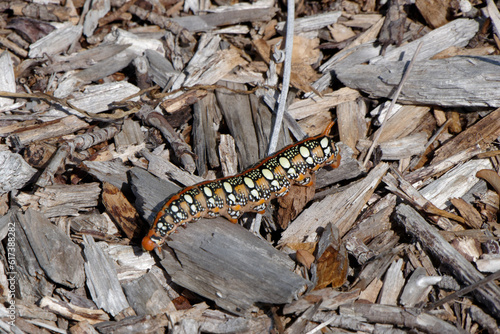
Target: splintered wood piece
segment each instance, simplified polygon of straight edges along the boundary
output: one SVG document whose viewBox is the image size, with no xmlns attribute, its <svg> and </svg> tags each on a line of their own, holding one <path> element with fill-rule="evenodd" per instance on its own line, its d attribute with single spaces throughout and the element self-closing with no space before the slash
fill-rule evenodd
<svg viewBox="0 0 500 334">
<path fill-rule="evenodd" d="M 364 179 L 357 183 L 349 186 L 341 192 L 334 195 L 329 195 L 322 200 L 313 204 L 299 215 L 289 226 L 284 232 L 279 242 L 281 246 L 297 244 L 316 241 L 318 228 L 325 228 L 328 223 L 333 222 L 338 229 L 341 236 L 345 235 L 351 228 L 357 217 L 388 169 L 388 165 L 383 162 L 372 169 Z"/>
<path fill-rule="evenodd" d="M 105 321 L 109 321 L 109 317 L 104 311 L 100 310 L 85 308 L 63 301 L 48 296 L 44 296 L 39 303 L 39 306 L 61 316 L 70 320 L 79 321 L 86 321 L 91 324 L 96 324 Z"/>
<path fill-rule="evenodd" d="M 282 229 L 286 229 L 290 222 L 291 221 L 296 218 L 298 214 L 302 211 L 306 204 L 313 199 L 315 192 L 315 173 L 311 177 L 312 186 L 305 187 L 303 186 L 291 186 L 287 195 L 283 197 L 278 198 L 278 208 L 276 216 L 277 218 L 276 220 Z"/>
<path fill-rule="evenodd" d="M 352 304 L 339 307 L 339 314 L 345 317 L 361 317 L 371 323 L 391 324 L 402 327 L 415 329 L 434 334 L 445 333 L 458 333 L 462 334 L 466 332 L 459 330 L 453 325 L 432 315 L 426 313 L 420 312 L 416 309 L 413 313 L 411 309 L 405 309 L 400 307 L 394 306 L 374 304 Z"/>
<path fill-rule="evenodd" d="M 443 209 L 449 206 L 449 198 L 460 197 L 464 195 L 477 183 L 481 181 L 475 176 L 478 171 L 482 169 L 492 169 L 490 159 L 478 159 L 476 160 L 471 160 L 449 171 L 442 176 L 425 187 L 419 190 L 422 195 L 439 209 Z"/>
<path fill-rule="evenodd" d="M 181 162 L 183 167 L 189 172 L 194 172 L 196 166 L 194 162 L 194 158 L 189 145 L 185 141 L 174 129 L 163 116 L 159 112 L 153 111 L 151 112 L 146 112 L 143 116 L 144 120 L 151 125 L 159 129 L 174 151 Z M 153 154 L 146 150 L 143 150 L 143 152 L 147 151 L 147 154 L 153 158 Z"/>
<path fill-rule="evenodd" d="M 335 168 L 328 168 L 328 167 L 320 169 L 316 174 L 316 188 L 319 189 L 336 184 L 341 181 L 353 179 L 366 172 L 366 171 L 356 159 L 354 153 L 350 147 L 339 141 L 340 154 L 341 156 L 341 163 L 339 167 Z M 323 198 L 326 195 L 319 193 L 317 197 Z"/>
<path fill-rule="evenodd" d="M 47 122 L 37 125 L 29 126 L 25 128 L 21 128 L 16 131 L 8 133 L 2 132 L 0 129 L 1 135 L 7 135 L 16 136 L 18 139 L 20 144 L 25 145 L 33 142 L 55 137 L 71 134 L 80 130 L 87 128 L 89 125 L 75 116 L 68 116 L 52 121 Z"/>
<path fill-rule="evenodd" d="M 166 327 L 170 325 L 170 322 L 165 314 L 161 314 L 152 316 L 150 315 L 136 316 L 132 316 L 121 319 L 116 319 L 117 321 L 102 322 L 93 326 L 99 333 L 103 334 L 124 333 L 154 333 L 162 330 Z"/>
<path fill-rule="evenodd" d="M 12 92 L 12 93 L 16 92 L 16 81 L 14 71 L 13 64 L 10 53 L 4 50 L 0 56 L 0 73 L 2 73 L 2 79 L 0 83 L 0 90 L 6 92 Z M 0 109 L 7 106 L 11 106 L 14 102 L 14 100 L 10 98 L 0 98 Z"/>
<path fill-rule="evenodd" d="M 404 179 L 410 183 L 413 184 L 419 181 L 422 182 L 426 181 L 430 177 L 442 173 L 456 165 L 469 160 L 473 157 L 479 154 L 484 151 L 477 144 L 466 149 L 461 151 L 456 154 L 438 162 L 426 166 L 404 175 Z"/>
<path fill-rule="evenodd" d="M 88 184 L 74 185 L 54 185 L 41 188 L 35 192 L 35 196 L 39 196 L 40 209 L 47 218 L 70 215 L 75 216 L 81 211 L 88 211 L 97 206 L 99 197 L 101 190 L 98 183 L 86 183 Z"/>
<path fill-rule="evenodd" d="M 135 205 L 141 216 L 151 224 L 153 221 L 157 213 L 168 198 L 171 195 L 177 192 L 181 189 L 179 186 L 172 182 L 158 178 L 142 168 L 134 167 L 129 172 L 132 189 L 136 197 Z"/>
<path fill-rule="evenodd" d="M 221 26 L 232 25 L 245 22 L 266 22 L 271 20 L 278 9 L 272 6 L 272 4 L 268 1 L 257 1 L 252 4 L 242 3 L 232 6 L 225 6 L 220 8 L 215 12 L 203 15 L 196 15 L 174 18 L 170 20 L 191 32 L 209 31 Z"/>
<path fill-rule="evenodd" d="M 224 176 L 229 176 L 236 175 L 238 171 L 238 160 L 236 150 L 236 146 L 234 138 L 230 135 L 220 134 L 219 153 L 222 172 Z"/>
<path fill-rule="evenodd" d="M 298 34 L 304 32 L 321 29 L 322 28 L 336 23 L 338 19 L 341 15 L 341 11 L 331 11 L 333 12 L 328 12 L 299 18 L 295 19 L 294 26 L 294 34 Z M 284 34 L 285 23 L 287 23 L 283 21 L 276 24 L 276 29 L 280 34 Z"/>
<path fill-rule="evenodd" d="M 399 103 L 412 104 L 426 104 L 450 107 L 469 106 L 485 107 L 500 106 L 500 99 L 496 93 L 500 86 L 500 78 L 496 78 L 500 56 L 486 56 L 482 57 L 456 57 L 434 60 L 419 61 L 415 62 L 412 72 L 402 89 L 401 94 L 398 98 Z M 400 81 L 407 63 L 399 60 L 390 63 L 386 62 L 369 65 L 358 65 L 347 68 L 337 69 L 336 73 L 338 77 L 346 86 L 364 91 L 372 96 L 390 98 L 393 91 Z"/>
<path fill-rule="evenodd" d="M 123 283 L 123 289 L 128 300 L 137 315 L 157 314 L 175 312 L 176 310 L 166 291 L 153 273 L 150 272 L 135 280 Z"/>
<path fill-rule="evenodd" d="M 457 221 L 463 223 L 464 219 L 461 217 L 447 211 L 438 208 L 431 202 L 427 199 L 417 190 L 410 184 L 404 180 L 400 174 L 395 172 L 396 173 L 384 175 L 383 181 L 387 184 L 387 189 L 400 197 L 405 199 L 421 210 L 423 210 L 432 215 L 436 215 L 449 218 Z"/>
<path fill-rule="evenodd" d="M 295 264 L 285 254 L 278 251 L 237 224 L 232 224 L 221 218 L 207 220 L 202 218 L 198 223 L 188 225 L 185 230 L 179 230 L 168 244 L 172 251 L 162 251 L 162 265 L 175 283 L 188 289 L 213 301 L 222 308 L 237 314 L 243 314 L 254 309 L 256 303 L 277 304 L 288 303 L 296 296 L 302 293 L 311 283 L 291 271 Z"/>
<path fill-rule="evenodd" d="M 116 149 L 119 151 L 125 150 L 128 146 L 133 145 L 138 145 L 144 143 L 144 135 L 141 129 L 141 125 L 137 122 L 130 119 L 125 119 L 122 128 L 120 132 L 116 134 L 113 138 L 115 142 Z"/>
<path fill-rule="evenodd" d="M 141 228 L 141 222 L 138 214 L 136 210 L 118 188 L 109 183 L 105 182 L 103 186 L 102 200 L 107 212 L 112 216 L 114 220 L 129 239 L 140 239 L 145 233 L 145 229 Z"/>
<path fill-rule="evenodd" d="M 68 76 L 60 83 L 54 93 L 54 96 L 61 98 L 67 97 L 80 87 L 85 84 L 100 80 L 121 70 L 128 66 L 133 59 L 137 56 L 130 47 L 123 51 L 101 61 L 83 70 Z M 139 90 L 139 88 L 125 81 L 121 81 L 119 82 L 113 82 L 102 84 L 102 87 L 123 87 L 123 92 L 117 91 L 115 93 L 118 98 L 116 98 L 110 102 L 118 101 L 135 93 L 130 93 L 129 89 L 134 89 Z M 102 99 L 108 99 L 113 97 L 114 95 L 103 89 L 101 97 L 97 91 L 97 95 Z M 103 102 L 98 100 L 100 109 L 96 112 L 102 111 L 107 109 Z M 88 111 L 95 112 L 87 105 L 92 103 L 92 101 L 85 101 L 85 103 L 89 109 L 81 108 Z"/>
<path fill-rule="evenodd" d="M 365 139 L 367 134 L 367 127 L 365 118 L 366 112 L 367 114 L 366 105 L 363 101 L 359 100 L 353 101 L 344 102 L 338 105 L 337 110 L 339 136 L 341 141 L 357 153 L 356 144 L 360 139 Z"/>
<path fill-rule="evenodd" d="M 405 63 L 412 58 L 419 44 L 424 43 L 416 58 L 417 61 L 429 59 L 438 53 L 452 46 L 461 47 L 466 46 L 471 38 L 475 36 L 479 29 L 479 23 L 471 19 L 464 19 L 457 19 L 441 27 L 431 31 L 422 37 L 411 42 L 386 52 L 385 56 L 379 56 L 370 60 L 370 64 L 390 62 L 398 62 Z M 416 71 L 414 67 L 412 71 L 412 78 Z M 442 97 L 447 96 L 445 93 Z"/>
<path fill-rule="evenodd" d="M 312 305 L 310 304 L 321 301 L 319 308 L 319 310 L 336 310 L 341 305 L 348 304 L 357 300 L 360 294 L 360 290 L 356 289 L 346 292 L 337 291 L 331 288 L 323 288 L 325 289 L 313 290 L 302 296 L 297 300 L 287 305 L 283 309 L 283 314 L 291 314 L 293 313 L 298 314 L 304 311 Z"/>
<path fill-rule="evenodd" d="M 294 101 L 287 110 L 290 115 L 297 120 L 303 119 L 325 110 L 329 110 L 335 106 L 345 102 L 354 101 L 361 96 L 359 92 L 350 88 L 345 87 L 333 92 L 324 94 L 323 96 L 298 100 Z"/>
<path fill-rule="evenodd" d="M 205 175 L 207 168 L 207 164 L 214 168 L 221 166 L 217 152 L 217 137 L 218 135 L 216 129 L 220 126 L 221 118 L 222 118 L 215 105 L 215 96 L 213 92 L 209 92 L 206 97 L 193 104 L 193 150 L 197 157 L 196 163 L 198 175 Z M 226 155 L 220 154 L 221 160 Z M 222 133 L 221 136 L 221 143 L 222 141 Z"/>
<path fill-rule="evenodd" d="M 0 151 L 0 194 L 2 194 L 15 190 L 23 188 L 32 178 L 36 174 L 37 170 L 33 168 L 17 153 L 13 153 L 7 150 L 8 151 Z"/>
<path fill-rule="evenodd" d="M 312 274 L 313 272 L 312 281 L 316 284 L 315 289 L 322 289 L 330 285 L 334 288 L 342 286 L 347 280 L 347 276 L 349 267 L 348 256 L 345 246 L 341 241 L 338 233 L 338 229 L 329 223 L 326 227 L 318 243 L 316 251 L 316 260 L 313 266 Z"/>
<path fill-rule="evenodd" d="M 396 306 L 398 303 L 398 297 L 400 294 L 405 282 L 402 271 L 403 259 L 398 259 L 391 264 L 386 273 L 384 279 L 384 284 L 380 292 L 379 299 L 380 304 L 388 305 L 392 305 Z"/>
<path fill-rule="evenodd" d="M 168 160 L 145 149 L 141 149 L 141 154 L 147 159 L 149 163 L 148 167 L 148 171 L 157 176 L 163 179 L 171 179 L 176 181 L 185 186 L 189 186 L 200 182 L 205 181 L 205 179 L 189 173 L 182 169 L 178 167 Z M 194 161 L 192 161 L 192 156 L 190 155 L 191 160 L 193 164 L 192 167 L 195 168 Z M 187 153 L 184 155 L 188 155 Z"/>
<path fill-rule="evenodd" d="M 382 104 L 381 106 L 380 115 L 378 119 L 379 122 L 386 122 L 382 132 L 380 127 L 370 138 L 372 140 L 378 136 L 380 131 L 379 143 L 382 143 L 405 137 L 413 133 L 418 126 L 423 123 L 426 117 L 431 117 L 429 112 L 430 108 L 425 106 L 403 105 L 396 104 L 390 117 L 386 121 L 387 114 L 388 104 Z M 382 115 L 384 119 L 380 119 Z"/>
<path fill-rule="evenodd" d="M 57 29 L 30 45 L 30 50 L 28 56 L 31 58 L 40 58 L 44 56 L 52 56 L 60 53 L 65 50 L 81 36 L 83 28 L 81 25 L 74 25 L 68 22 L 66 22 Z"/>
<path fill-rule="evenodd" d="M 72 242 L 70 238 L 66 235 L 39 212 L 28 208 L 25 214 L 18 212 L 16 218 L 26 235 L 29 244 L 23 245 L 23 247 L 30 247 L 44 272 L 52 281 L 70 288 L 80 287 L 83 285 L 85 278 L 83 267 L 84 261 L 82 257 L 80 248 Z"/>
<path fill-rule="evenodd" d="M 219 106 L 231 133 L 235 140 L 239 155 L 238 157 L 241 164 L 242 169 L 246 168 L 255 163 L 259 160 L 259 155 L 257 139 L 254 127 L 248 124 L 253 124 L 252 113 L 252 106 L 247 95 L 237 94 L 224 89 L 217 89 L 215 93 Z M 243 85 L 231 83 L 226 83 L 226 86 L 233 89 L 244 89 Z"/>
<path fill-rule="evenodd" d="M 83 161 L 82 168 L 97 179 L 102 182 L 107 182 L 113 185 L 118 188 L 123 190 L 123 187 L 128 188 L 127 172 L 131 169 L 128 167 L 120 160 L 111 160 L 109 161 Z"/>
<path fill-rule="evenodd" d="M 75 69 L 85 69 L 100 61 L 111 58 L 129 47 L 129 45 L 100 45 L 93 48 L 80 51 L 70 55 L 60 56 L 54 56 L 54 62 L 49 64 L 45 67 L 41 67 L 36 70 L 41 74 L 48 75 L 59 72 L 69 72 Z"/>
<path fill-rule="evenodd" d="M 83 235 L 84 252 L 86 261 L 85 263 L 86 283 L 93 300 L 99 308 L 102 308 L 113 316 L 116 316 L 128 308 L 129 305 L 118 280 L 115 268 L 109 257 L 105 255 L 101 248 L 95 242 L 91 236 Z"/>
<path fill-rule="evenodd" d="M 424 218 L 417 213 L 414 209 L 409 206 L 401 203 L 396 209 L 396 221 L 400 223 L 406 230 L 409 233 L 418 240 L 427 251 L 435 256 L 437 261 L 442 264 L 443 267 L 450 268 L 452 275 L 463 284 L 470 285 L 484 278 L 482 274 L 476 270 L 472 264 L 468 261 L 456 250 L 439 234 L 438 230 L 426 222 Z M 472 292 L 478 301 L 486 305 L 491 315 L 496 317 L 500 317 L 500 288 L 492 282 L 489 282 L 476 289 Z"/>
<path fill-rule="evenodd" d="M 459 211 L 461 215 L 465 218 L 465 223 L 470 227 L 474 229 L 478 229 L 482 227 L 483 221 L 480 214 L 471 204 L 460 198 L 451 198 L 450 201 Z"/>
<path fill-rule="evenodd" d="M 500 108 L 491 112 L 485 117 L 459 134 L 435 151 L 434 159 L 432 161 L 431 165 L 442 161 L 454 155 L 459 154 L 464 151 L 468 150 L 478 145 L 482 147 L 491 143 L 500 136 Z"/>
<path fill-rule="evenodd" d="M 381 153 L 381 160 L 399 160 L 407 158 L 411 158 L 413 156 L 419 156 L 425 152 L 428 138 L 427 134 L 424 132 L 421 132 L 402 138 L 384 142 L 379 144 L 378 148 Z"/>
</svg>

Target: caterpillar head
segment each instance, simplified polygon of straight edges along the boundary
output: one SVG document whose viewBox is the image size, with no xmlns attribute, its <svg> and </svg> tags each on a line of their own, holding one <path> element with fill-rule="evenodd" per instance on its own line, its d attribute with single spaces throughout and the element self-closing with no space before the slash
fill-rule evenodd
<svg viewBox="0 0 500 334">
<path fill-rule="evenodd" d="M 154 224 L 147 235 L 143 238 L 142 243 L 142 248 L 146 251 L 151 251 L 155 249 L 153 248 L 160 247 L 164 243 L 166 238 L 177 229 L 177 225 L 173 222 L 173 218 L 169 215 L 163 213 L 165 212 L 160 211 L 157 216 Z"/>
</svg>

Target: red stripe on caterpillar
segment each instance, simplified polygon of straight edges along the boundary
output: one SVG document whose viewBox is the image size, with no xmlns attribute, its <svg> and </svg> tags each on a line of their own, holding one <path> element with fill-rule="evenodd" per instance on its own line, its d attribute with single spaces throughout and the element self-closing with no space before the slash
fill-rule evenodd
<svg viewBox="0 0 500 334">
<path fill-rule="evenodd" d="M 274 198 L 286 195 L 291 184 L 296 184 L 306 186 L 312 185 L 311 174 L 328 164 L 334 168 L 338 167 L 341 159 L 338 148 L 332 137 L 328 135 L 334 123 L 332 121 L 321 135 L 305 139 L 289 146 L 270 156 L 240 174 L 211 181 L 207 181 L 185 188 L 169 198 L 159 211 L 149 232 L 142 241 L 143 250 L 150 251 L 164 243 L 166 238 L 180 226 L 197 220 L 201 218 L 210 218 L 222 216 L 235 223 L 244 212 L 264 212 L 269 202 Z"/>
</svg>

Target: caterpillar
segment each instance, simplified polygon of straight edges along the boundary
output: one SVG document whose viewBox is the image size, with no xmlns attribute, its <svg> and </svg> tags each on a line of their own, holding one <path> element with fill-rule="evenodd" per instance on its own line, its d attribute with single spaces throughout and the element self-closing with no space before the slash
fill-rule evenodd
<svg viewBox="0 0 500 334">
<path fill-rule="evenodd" d="M 329 165 L 335 168 L 339 166 L 341 157 L 339 148 L 332 138 L 329 133 L 334 123 L 332 121 L 321 135 L 308 138 L 286 147 L 271 156 L 266 158 L 247 170 L 237 175 L 200 183 L 186 188 L 168 198 L 157 214 L 152 227 L 142 241 L 143 250 L 151 251 L 155 248 L 161 246 L 165 241 L 179 226 L 205 218 L 211 218 L 222 216 L 235 223 L 244 212 L 254 212 L 263 213 L 271 200 L 277 197 L 285 196 L 292 184 L 307 186 L 312 186 L 311 173 L 315 173 L 324 166 Z"/>
</svg>

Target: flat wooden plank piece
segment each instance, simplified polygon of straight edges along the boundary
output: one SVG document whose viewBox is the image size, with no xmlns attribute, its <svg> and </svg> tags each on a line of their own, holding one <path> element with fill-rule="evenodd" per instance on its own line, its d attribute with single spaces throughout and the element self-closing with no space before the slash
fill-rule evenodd
<svg viewBox="0 0 500 334">
<path fill-rule="evenodd" d="M 288 256 L 272 247 L 269 243 L 257 237 L 239 225 L 233 224 L 222 218 L 204 219 L 194 224 L 189 224 L 185 230 L 181 229 L 167 244 L 173 251 L 163 251 L 164 258 L 161 263 L 174 282 L 196 293 L 214 301 L 220 307 L 234 313 L 241 314 L 252 310 L 256 303 L 282 304 L 290 302 L 296 297 L 303 292 L 310 282 L 291 271 L 295 265 Z"/>
</svg>

